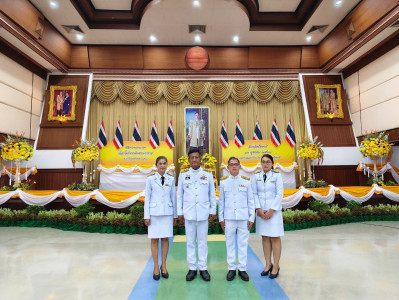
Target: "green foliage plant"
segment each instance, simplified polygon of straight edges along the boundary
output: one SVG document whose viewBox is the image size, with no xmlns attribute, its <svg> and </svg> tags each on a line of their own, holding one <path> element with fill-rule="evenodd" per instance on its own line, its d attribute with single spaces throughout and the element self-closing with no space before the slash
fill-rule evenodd
<svg viewBox="0 0 399 300">
<path fill-rule="evenodd" d="M 321 212 L 328 212 L 329 210 L 330 209 L 328 204 L 320 200 L 313 200 L 308 203 L 308 208 L 312 210 L 320 213 Z"/>
<path fill-rule="evenodd" d="M 73 209 L 77 214 L 78 217 L 84 218 L 89 215 L 90 212 L 95 212 L 95 209 L 93 205 L 89 203 L 85 203 L 85 204 L 79 206 Z"/>
</svg>

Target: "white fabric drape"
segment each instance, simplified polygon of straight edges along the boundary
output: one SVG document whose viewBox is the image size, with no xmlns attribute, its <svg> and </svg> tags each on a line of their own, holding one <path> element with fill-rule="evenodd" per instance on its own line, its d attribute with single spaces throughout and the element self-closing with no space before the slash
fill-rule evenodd
<svg viewBox="0 0 399 300">
<path fill-rule="evenodd" d="M 380 176 L 384 174 L 388 171 L 390 171 L 396 183 L 399 183 L 399 175 L 389 162 L 388 162 L 379 170 L 377 171 L 377 175 Z M 374 173 L 374 169 L 369 167 L 369 166 L 362 162 L 363 163 L 359 163 L 359 169 L 362 170 L 363 170 L 364 174 L 368 174 L 373 175 Z"/>
<path fill-rule="evenodd" d="M 104 173 L 111 174 L 117 172 L 122 172 L 127 174 L 134 173 L 140 173 L 146 175 L 148 175 L 152 173 L 157 171 L 157 169 L 155 165 L 149 168 L 143 168 L 137 165 L 128 168 L 118 165 L 114 167 L 110 168 L 105 167 L 100 164 L 99 164 L 97 168 L 100 171 Z M 176 169 L 172 163 L 167 169 L 166 172 L 173 171 Z"/>
<path fill-rule="evenodd" d="M 281 165 L 278 162 L 274 167 L 274 168 L 279 170 L 283 181 L 283 187 L 286 189 L 295 189 L 296 187 L 296 181 L 295 170 L 298 166 L 296 162 L 295 162 L 290 166 L 286 167 Z M 241 168 L 239 174 L 242 175 L 246 176 L 252 179 L 252 178 L 255 174 L 257 171 L 261 170 L 261 164 L 259 163 L 255 166 L 251 167 L 247 167 L 241 164 Z M 221 164 L 222 172 L 222 176 L 228 176 L 229 172 L 226 165 L 223 163 Z"/>
<path fill-rule="evenodd" d="M 36 167 L 34 165 L 33 167 L 27 168 L 21 167 L 20 171 L 25 171 L 25 172 L 20 174 L 20 180 L 27 180 L 31 173 L 36 171 Z M 2 174 L 6 173 L 11 179 L 13 181 L 15 181 L 15 175 L 13 174 L 8 170 L 4 167 L 0 172 L 0 179 L 2 175 Z"/>
<path fill-rule="evenodd" d="M 73 196 L 69 194 L 67 189 L 63 189 L 62 191 L 57 191 L 48 195 L 38 196 L 40 195 L 34 195 L 17 189 L 17 190 L 2 194 L 0 194 L 0 205 L 4 203 L 16 195 L 24 202 L 29 205 L 45 205 L 51 202 L 61 195 L 63 195 L 68 202 L 75 207 L 84 204 L 89 201 L 93 195 L 97 201 L 107 206 L 118 209 L 130 206 L 136 202 L 140 197 L 145 196 L 144 190 L 122 201 L 114 202 L 107 199 L 100 190 L 94 190 L 83 195 Z M 292 195 L 283 198 L 282 203 L 283 208 L 291 208 L 297 205 L 305 195 L 303 194 L 308 194 L 315 199 L 329 204 L 333 202 L 335 198 L 335 194 L 339 193 L 344 200 L 348 201 L 353 200 L 362 203 L 368 200 L 376 193 L 382 193 L 386 198 L 399 203 L 399 193 L 395 193 L 388 190 L 383 187 L 374 184 L 366 195 L 359 197 L 354 196 L 340 188 L 330 185 L 329 188 L 328 194 L 324 196 L 306 188 L 302 187 Z"/>
</svg>

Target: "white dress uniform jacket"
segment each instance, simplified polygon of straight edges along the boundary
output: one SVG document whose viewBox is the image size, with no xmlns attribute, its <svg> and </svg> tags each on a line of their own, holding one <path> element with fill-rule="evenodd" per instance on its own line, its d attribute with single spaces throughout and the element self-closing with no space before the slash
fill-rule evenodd
<svg viewBox="0 0 399 300">
<path fill-rule="evenodd" d="M 176 193 L 175 185 L 175 181 L 174 177 L 166 173 L 164 175 L 165 179 L 164 181 L 164 185 L 162 185 L 161 180 L 161 176 L 159 173 L 155 173 L 155 174 L 147 178 L 145 193 L 144 212 L 144 219 L 150 219 L 150 216 L 166 216 L 171 215 L 177 218 Z"/>
<path fill-rule="evenodd" d="M 177 215 L 184 215 L 185 220 L 194 221 L 201 221 L 208 220 L 209 214 L 216 215 L 216 200 L 214 182 L 212 173 L 204 171 L 202 168 L 195 170 L 191 168 L 188 171 L 180 173 L 178 185 L 177 204 Z"/>
<path fill-rule="evenodd" d="M 266 173 L 266 183 L 263 179 L 264 172 L 262 171 L 254 175 L 252 179 L 252 191 L 254 195 L 256 209 L 261 208 L 266 211 L 272 209 L 275 211 L 282 211 L 283 187 L 283 182 L 280 174 L 271 170 Z"/>
<path fill-rule="evenodd" d="M 219 208 L 219 222 L 226 220 L 244 220 L 254 222 L 255 216 L 255 205 L 251 185 L 249 178 L 246 179 L 241 176 L 235 176 L 230 175 L 228 178 L 220 181 Z"/>
</svg>

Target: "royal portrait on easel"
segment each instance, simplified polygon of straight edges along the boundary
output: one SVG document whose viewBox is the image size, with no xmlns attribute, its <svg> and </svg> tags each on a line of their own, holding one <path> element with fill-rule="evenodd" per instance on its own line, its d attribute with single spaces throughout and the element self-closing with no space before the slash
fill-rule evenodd
<svg viewBox="0 0 399 300">
<path fill-rule="evenodd" d="M 316 93 L 317 113 L 317 118 L 321 119 L 322 118 L 344 118 L 343 110 L 342 106 L 341 89 L 341 85 L 339 84 L 333 85 L 329 85 L 315 84 Z"/>
<path fill-rule="evenodd" d="M 48 119 L 49 121 L 54 120 L 61 120 L 59 119 L 75 121 L 75 112 L 76 98 L 77 86 L 50 86 L 50 91 L 49 108 Z"/>
<path fill-rule="evenodd" d="M 209 107 L 185 107 L 185 125 L 186 129 L 185 150 L 186 155 L 191 148 L 198 148 L 201 154 L 208 153 L 210 148 L 209 131 L 209 120 L 210 116 L 209 111 Z"/>
</svg>

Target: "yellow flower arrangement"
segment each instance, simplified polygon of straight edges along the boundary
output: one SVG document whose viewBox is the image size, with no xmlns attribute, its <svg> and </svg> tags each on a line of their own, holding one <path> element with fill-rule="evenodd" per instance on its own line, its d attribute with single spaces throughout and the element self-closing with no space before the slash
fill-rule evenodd
<svg viewBox="0 0 399 300">
<path fill-rule="evenodd" d="M 376 131 L 366 135 L 366 136 L 360 145 L 360 153 L 361 151 L 363 157 L 371 156 L 378 157 L 384 157 L 388 155 L 391 150 L 391 146 L 388 141 L 388 135 L 385 135 L 385 132 L 380 132 L 378 135 Z"/>
<path fill-rule="evenodd" d="M 317 141 L 318 137 L 316 136 L 313 142 L 309 141 L 308 139 L 302 138 L 302 142 L 299 146 L 299 148 L 297 152 L 298 157 L 305 159 L 309 158 L 309 159 L 313 160 L 317 158 L 323 158 L 324 153 L 321 147 L 324 146 L 319 142 Z"/>
<path fill-rule="evenodd" d="M 72 156 L 71 157 L 73 164 L 77 161 L 89 161 L 96 160 L 99 156 L 99 151 L 98 147 L 93 141 L 87 140 L 81 140 L 79 141 L 75 141 L 75 145 L 74 143 L 75 148 L 72 152 Z"/>
<path fill-rule="evenodd" d="M 7 160 L 13 160 L 17 159 L 26 160 L 30 160 L 33 155 L 33 148 L 31 144 L 30 144 L 28 140 L 23 138 L 24 132 L 20 135 L 17 133 L 15 137 L 8 135 L 4 143 L 0 143 L 1 151 L 1 158 Z"/>
<path fill-rule="evenodd" d="M 216 158 L 212 156 L 211 156 L 207 153 L 206 153 L 202 156 L 201 163 L 201 167 L 206 171 L 210 171 L 208 172 L 215 170 L 215 166 L 217 162 Z M 181 166 L 181 171 L 188 170 L 186 169 L 190 168 L 190 165 L 188 161 L 188 156 L 183 156 L 178 159 L 178 162 Z"/>
</svg>

